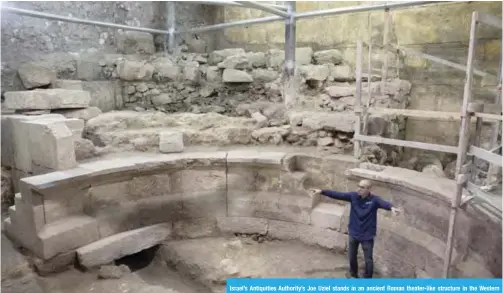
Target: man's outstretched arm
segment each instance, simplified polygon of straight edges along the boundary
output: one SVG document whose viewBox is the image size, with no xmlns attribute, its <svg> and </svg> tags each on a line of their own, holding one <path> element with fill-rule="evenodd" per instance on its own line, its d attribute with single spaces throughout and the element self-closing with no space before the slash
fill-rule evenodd
<svg viewBox="0 0 503 293">
<path fill-rule="evenodd" d="M 383 198 L 378 197 L 377 200 L 378 208 L 384 209 L 392 212 L 394 215 L 398 215 L 399 214 L 401 210 L 393 206 L 393 204 L 382 199 Z"/>
<path fill-rule="evenodd" d="M 352 193 L 350 192 L 339 192 L 332 190 L 326 190 L 314 189 L 311 191 L 313 195 L 316 194 L 320 194 L 331 198 L 345 201 L 350 202 Z"/>
</svg>

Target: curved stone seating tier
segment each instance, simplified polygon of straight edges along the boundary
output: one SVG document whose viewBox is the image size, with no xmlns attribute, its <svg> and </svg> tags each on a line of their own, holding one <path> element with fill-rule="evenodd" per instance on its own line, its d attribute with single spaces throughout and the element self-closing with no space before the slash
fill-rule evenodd
<svg viewBox="0 0 503 293">
<path fill-rule="evenodd" d="M 10 217 L 4 221 L 7 234 L 39 258 L 38 264 L 46 264 L 50 267 L 70 263 L 77 257 L 83 267 L 94 267 L 158 244 L 167 239 L 199 238 L 238 233 L 261 234 L 273 239 L 298 240 L 308 244 L 341 251 L 346 250 L 347 234 L 348 206 L 341 202 L 325 198 L 308 196 L 307 189 L 314 187 L 341 190 L 353 190 L 360 178 L 369 178 L 377 181 L 375 193 L 403 207 L 405 212 L 399 219 L 392 219 L 387 212 L 380 212 L 378 237 L 375 250 L 376 267 L 386 275 L 395 277 L 438 276 L 441 270 L 449 216 L 449 197 L 454 183 L 448 180 L 434 185 L 419 180 L 421 173 L 399 169 L 404 174 L 390 172 L 393 168 L 376 171 L 356 168 L 358 163 L 352 158 L 344 156 L 317 157 L 304 154 L 288 154 L 280 152 L 231 151 L 227 152 L 199 152 L 164 155 L 149 155 L 99 161 L 80 165 L 76 168 L 22 179 L 20 183 L 21 193 L 16 195 L 15 205 L 10 208 Z M 488 277 L 501 276 L 501 227 L 474 210 L 461 213 L 455 244 L 455 274 L 459 276 Z"/>
</svg>

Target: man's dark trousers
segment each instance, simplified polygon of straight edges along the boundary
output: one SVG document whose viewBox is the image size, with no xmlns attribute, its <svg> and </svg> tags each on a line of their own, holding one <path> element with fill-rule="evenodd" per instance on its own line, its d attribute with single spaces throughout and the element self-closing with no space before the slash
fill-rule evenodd
<svg viewBox="0 0 503 293">
<path fill-rule="evenodd" d="M 351 277 L 358 278 L 358 265 L 357 254 L 359 246 L 361 243 L 365 261 L 365 269 L 364 278 L 373 278 L 373 253 L 374 239 L 366 240 L 361 241 L 351 236 L 349 236 L 348 252 L 349 256 L 350 270 Z"/>
</svg>

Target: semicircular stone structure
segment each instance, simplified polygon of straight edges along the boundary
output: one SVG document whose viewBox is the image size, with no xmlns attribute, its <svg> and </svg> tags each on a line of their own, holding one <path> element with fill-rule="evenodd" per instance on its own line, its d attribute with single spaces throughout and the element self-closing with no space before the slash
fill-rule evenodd
<svg viewBox="0 0 503 293">
<path fill-rule="evenodd" d="M 20 193 L 15 196 L 15 205 L 10 208 L 10 216 L 4 222 L 8 236 L 33 253 L 38 259 L 38 264 L 45 264 L 50 267 L 71 263 L 76 260 L 85 267 L 95 267 L 171 239 L 198 238 L 238 233 L 267 235 L 270 239 L 299 240 L 309 245 L 316 245 L 344 253 L 347 245 L 347 223 L 349 207 L 342 202 L 320 197 L 308 197 L 308 188 L 329 188 L 341 191 L 353 190 L 361 178 L 375 180 L 374 193 L 403 208 L 404 213 L 395 219 L 386 212 L 379 212 L 378 233 L 375 249 L 376 268 L 386 277 L 440 277 L 447 236 L 450 207 L 450 197 L 456 186 L 452 180 L 435 178 L 429 179 L 414 171 L 388 167 L 362 170 L 354 159 L 344 156 L 317 157 L 304 154 L 290 154 L 279 152 L 241 151 L 223 152 L 198 152 L 164 155 L 147 155 L 105 160 L 82 164 L 76 168 L 22 179 L 20 183 Z M 453 274 L 457 277 L 501 277 L 501 223 L 469 205 L 459 214 L 454 243 Z"/>
</svg>

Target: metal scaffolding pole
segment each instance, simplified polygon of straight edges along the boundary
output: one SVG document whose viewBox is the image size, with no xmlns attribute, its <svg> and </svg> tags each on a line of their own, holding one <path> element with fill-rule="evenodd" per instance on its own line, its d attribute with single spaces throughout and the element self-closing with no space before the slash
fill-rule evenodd
<svg viewBox="0 0 503 293">
<path fill-rule="evenodd" d="M 230 6 L 240 7 L 244 8 L 244 6 L 236 1 L 219 1 L 213 0 L 215 1 L 192 1 L 187 3 L 193 3 L 207 5 L 211 5 Z M 266 3 L 268 4 L 261 4 L 271 8 L 280 9 L 278 10 L 286 11 L 287 9 L 285 6 L 281 5 L 272 4 Z"/>
<path fill-rule="evenodd" d="M 450 273 L 455 231 L 455 226 L 457 218 L 457 214 L 462 196 L 463 187 L 465 184 L 461 171 L 467 155 L 469 139 L 469 129 L 471 114 L 468 107 L 471 100 L 473 79 L 473 70 L 476 42 L 477 16 L 477 12 L 473 12 L 470 33 L 470 37 L 466 75 L 464 90 L 463 102 L 461 112 L 461 122 L 457 154 L 456 169 L 456 189 L 452 199 L 450 216 L 445 254 L 444 258 L 443 275 L 444 278 L 449 278 Z"/>
<path fill-rule="evenodd" d="M 286 1 L 289 16 L 285 21 L 285 46 L 284 44 L 285 53 L 283 89 L 283 97 L 286 108 L 290 109 L 294 107 L 296 103 L 296 96 L 295 73 L 295 62 L 296 40 L 296 22 L 293 16 L 296 10 L 296 5 L 295 1 Z"/>
<path fill-rule="evenodd" d="M 34 11 L 22 9 L 11 7 L 2 6 L 1 8 L 2 12 L 14 13 L 16 14 L 28 16 L 45 19 L 61 21 L 80 24 L 90 25 L 120 29 L 132 31 L 136 31 L 152 33 L 159 34 L 164 34 L 168 35 L 170 33 L 168 31 L 156 29 L 137 27 L 97 21 L 81 19 L 75 18 Z"/>
<path fill-rule="evenodd" d="M 166 24 L 167 22 L 168 34 L 168 53 L 172 54 L 174 53 L 176 44 L 175 39 L 175 27 L 176 23 L 175 19 L 176 9 L 176 3 L 173 1 L 167 1 L 166 3 L 167 17 Z"/>
<path fill-rule="evenodd" d="M 245 7 L 258 9 L 267 12 L 284 17 L 285 18 L 289 18 L 290 14 L 286 12 L 278 10 L 278 9 L 270 7 L 266 5 L 249 1 L 236 1 L 236 3 L 241 4 Z"/>
<path fill-rule="evenodd" d="M 259 18 L 246 20 L 242 20 L 233 22 L 216 24 L 197 28 L 186 29 L 182 29 L 175 32 L 176 34 L 193 33 L 200 33 L 212 31 L 221 30 L 233 27 L 267 23 L 277 21 L 281 21 L 285 19 L 280 16 L 268 16 L 270 17 Z"/>
<path fill-rule="evenodd" d="M 5 12 L 45 19 L 55 20 L 88 25 L 92 25 L 134 31 L 146 32 L 151 33 L 169 35 L 170 31 L 156 29 L 137 27 L 97 21 L 68 17 L 46 13 L 4 6 L 0 9 Z M 435 3 L 447 1 L 411 1 L 402 3 L 395 3 L 384 5 L 360 6 L 333 9 L 316 11 L 294 14 L 294 18 L 305 18 L 328 15 L 343 14 L 369 11 L 387 9 L 395 9 Z M 233 27 L 252 25 L 285 20 L 280 16 L 271 16 L 268 17 L 231 22 L 190 29 L 182 29 L 174 32 L 175 34 L 192 33 L 200 33 L 225 29 Z M 216 2 L 214 1 L 202 1 L 205 2 Z"/>
<path fill-rule="evenodd" d="M 351 13 L 372 11 L 375 10 L 396 9 L 428 4 L 432 4 L 439 3 L 447 1 L 410 1 L 406 2 L 401 2 L 395 3 L 374 5 L 368 6 L 359 6 L 347 7 L 331 9 L 315 11 L 304 12 L 295 14 L 296 19 L 316 17 Z"/>
</svg>

